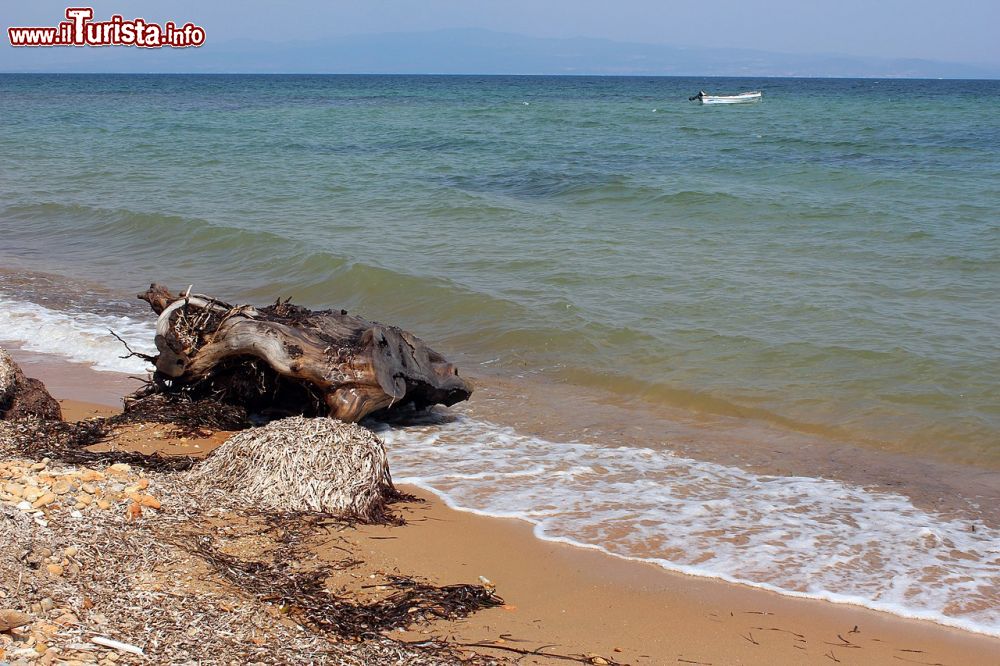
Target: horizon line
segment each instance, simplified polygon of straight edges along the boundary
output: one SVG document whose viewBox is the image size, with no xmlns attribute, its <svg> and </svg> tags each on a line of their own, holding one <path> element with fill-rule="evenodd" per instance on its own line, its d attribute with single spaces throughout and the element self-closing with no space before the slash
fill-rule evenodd
<svg viewBox="0 0 1000 666">
<path fill-rule="evenodd" d="M 538 73 L 475 73 L 421 72 L 417 73 L 389 72 L 244 72 L 237 71 L 227 72 L 133 72 L 111 71 L 78 72 L 70 71 L 8 71 L 0 70 L 0 75 L 106 76 L 110 75 L 129 76 L 387 76 L 406 77 L 429 76 L 440 77 L 559 77 L 622 78 L 695 78 L 718 79 L 799 79 L 822 80 L 898 80 L 921 81 L 1000 81 L 1000 75 L 993 77 L 926 77 L 897 75 L 875 76 L 771 75 L 676 74 Z"/>
</svg>

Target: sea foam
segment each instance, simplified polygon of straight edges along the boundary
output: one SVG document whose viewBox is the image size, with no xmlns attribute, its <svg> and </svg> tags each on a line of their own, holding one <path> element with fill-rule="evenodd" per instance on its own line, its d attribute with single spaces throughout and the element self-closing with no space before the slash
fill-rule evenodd
<svg viewBox="0 0 1000 666">
<path fill-rule="evenodd" d="M 155 331 L 152 322 L 140 321 L 127 316 L 101 315 L 84 312 L 70 312 L 51 309 L 36 303 L 14 299 L 0 295 L 0 339 L 16 343 L 28 351 L 60 355 L 72 361 L 90 364 L 95 370 L 125 373 L 144 373 L 149 366 L 137 357 L 120 358 L 127 354 L 123 345 L 111 334 L 112 330 L 126 340 L 135 351 L 150 354 L 157 353 L 152 343 Z"/>
<path fill-rule="evenodd" d="M 820 478 L 758 475 L 739 468 L 694 460 L 660 450 L 554 442 L 527 436 L 488 422 L 462 417 L 453 422 L 382 430 L 396 480 L 432 490 L 452 507 L 491 516 L 521 518 L 533 524 L 537 537 L 603 550 L 616 556 L 653 562 L 673 571 L 751 585 L 790 595 L 848 603 L 1000 637 L 1000 532 L 970 520 L 951 518 L 921 510 L 905 497 Z"/>
</svg>

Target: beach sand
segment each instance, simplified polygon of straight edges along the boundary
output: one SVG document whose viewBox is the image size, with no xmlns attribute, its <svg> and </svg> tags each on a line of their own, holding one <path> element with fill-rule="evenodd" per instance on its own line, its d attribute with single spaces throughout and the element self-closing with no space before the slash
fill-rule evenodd
<svg viewBox="0 0 1000 666">
<path fill-rule="evenodd" d="M 597 551 L 536 539 L 527 523 L 452 510 L 432 494 L 418 488 L 400 487 L 419 498 L 393 507 L 407 520 L 404 526 L 361 526 L 331 533 L 321 530 L 311 537 L 311 548 L 319 560 L 341 560 L 345 546 L 364 562 L 354 578 L 397 572 L 443 585 L 489 580 L 506 603 L 503 607 L 481 611 L 462 621 L 441 621 L 394 634 L 396 639 L 417 642 L 441 636 L 456 644 L 478 644 L 469 650 L 501 657 L 520 657 L 504 648 L 539 652 L 519 662 L 544 664 L 571 663 L 545 654 L 575 655 L 599 663 L 644 664 L 900 664 L 993 665 L 1000 663 L 1000 640 L 922 621 L 910 620 L 849 605 L 794 598 L 744 586 L 669 572 L 647 563 L 628 561 Z M 122 394 L 114 394 L 129 380 L 13 350 L 27 374 L 41 378 L 61 401 L 67 421 L 109 412 Z M 111 445 L 135 450 L 204 455 L 224 440 L 224 434 L 182 442 L 150 427 Z"/>
</svg>

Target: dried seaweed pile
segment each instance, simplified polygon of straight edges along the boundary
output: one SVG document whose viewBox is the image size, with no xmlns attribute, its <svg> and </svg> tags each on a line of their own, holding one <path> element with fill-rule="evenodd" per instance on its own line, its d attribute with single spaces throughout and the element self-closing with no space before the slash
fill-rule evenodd
<svg viewBox="0 0 1000 666">
<path fill-rule="evenodd" d="M 501 606 L 504 602 L 493 591 L 481 585 L 464 584 L 436 586 L 401 576 L 390 576 L 385 586 L 398 590 L 386 598 L 369 603 L 358 603 L 335 595 L 328 590 L 325 583 L 330 574 L 330 568 L 320 568 L 306 572 L 293 571 L 286 562 L 294 558 L 285 553 L 272 553 L 273 563 L 241 559 L 221 552 L 213 544 L 210 537 L 202 537 L 194 551 L 232 584 L 262 600 L 279 604 L 290 617 L 313 629 L 338 636 L 356 639 L 372 639 L 392 630 L 408 628 L 420 622 L 436 619 L 459 619 L 483 609 Z"/>
<path fill-rule="evenodd" d="M 242 430 L 250 425 L 244 408 L 208 400 L 195 401 L 184 395 L 153 394 L 129 400 L 123 412 L 110 417 L 90 419 L 74 423 L 27 418 L 10 421 L 0 421 L 0 453 L 27 457 L 37 460 L 45 458 L 70 463 L 87 465 L 123 463 L 163 472 L 188 470 L 194 465 L 190 458 L 161 456 L 122 451 L 91 451 L 86 448 L 104 441 L 119 427 L 142 423 L 159 423 L 176 425 L 175 436 L 203 436 L 213 431 L 229 431 Z"/>
<path fill-rule="evenodd" d="M 104 440 L 111 432 L 110 419 L 97 419 L 72 423 L 34 419 L 24 419 L 16 421 L 0 421 L 0 454 L 13 455 L 39 460 L 46 459 L 72 464 L 90 465 L 124 463 L 156 471 L 182 471 L 190 468 L 194 462 L 188 458 L 159 456 L 123 451 L 94 452 L 85 448 Z"/>
<path fill-rule="evenodd" d="M 263 509 L 282 511 L 314 511 L 354 517 L 365 522 L 385 522 L 387 511 L 386 504 L 397 497 L 390 475 L 387 457 L 382 443 L 369 429 L 327 418 L 308 419 L 299 416 L 287 418 L 235 434 L 189 476 L 201 488 L 215 488 L 228 492 L 235 500 Z"/>
<path fill-rule="evenodd" d="M 173 394 L 153 393 L 127 399 L 123 412 L 105 420 L 110 426 L 134 423 L 168 423 L 176 425 L 183 434 L 199 434 L 200 430 L 219 431 L 235 431 L 247 428 L 250 424 L 245 407 L 209 400 L 195 400 L 184 394 Z"/>
</svg>

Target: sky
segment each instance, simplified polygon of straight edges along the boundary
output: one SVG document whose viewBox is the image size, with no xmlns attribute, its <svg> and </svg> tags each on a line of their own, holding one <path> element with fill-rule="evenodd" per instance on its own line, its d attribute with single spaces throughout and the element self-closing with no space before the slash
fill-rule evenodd
<svg viewBox="0 0 1000 666">
<path fill-rule="evenodd" d="M 625 0 L 312 0 L 279 3 L 271 0 L 216 1 L 194 0 L 92 1 L 97 20 L 115 13 L 157 21 L 193 22 L 206 28 L 210 43 L 244 39 L 278 41 L 314 40 L 353 34 L 425 31 L 446 28 L 481 28 L 537 37 L 596 37 L 620 41 L 687 46 L 746 48 L 777 52 L 811 54 L 824 53 L 895 58 L 916 58 L 965 63 L 1000 64 L 1000 0 Z M 0 25 L 55 25 L 61 18 L 67 2 L 0 0 Z"/>
</svg>

